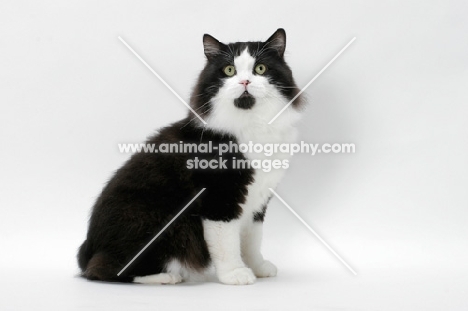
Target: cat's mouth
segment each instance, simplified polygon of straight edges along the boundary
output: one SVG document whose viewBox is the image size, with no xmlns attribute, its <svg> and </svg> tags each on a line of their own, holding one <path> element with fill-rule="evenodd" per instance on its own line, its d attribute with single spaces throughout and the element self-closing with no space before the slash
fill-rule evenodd
<svg viewBox="0 0 468 311">
<path fill-rule="evenodd" d="M 251 109 L 255 103 L 255 99 L 246 89 L 242 95 L 234 100 L 234 104 L 237 108 L 244 109 Z"/>
</svg>

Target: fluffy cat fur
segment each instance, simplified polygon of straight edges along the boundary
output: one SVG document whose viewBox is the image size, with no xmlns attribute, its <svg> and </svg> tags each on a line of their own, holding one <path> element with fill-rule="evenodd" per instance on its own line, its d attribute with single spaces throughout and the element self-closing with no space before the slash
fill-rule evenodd
<svg viewBox="0 0 468 311">
<path fill-rule="evenodd" d="M 213 264 L 219 281 L 226 284 L 252 284 L 257 277 L 271 277 L 276 275 L 277 269 L 272 263 L 264 259 L 260 251 L 263 223 L 268 201 L 271 196 L 269 188 L 276 188 L 285 170 L 273 170 L 267 173 L 260 169 L 232 167 L 232 159 L 266 159 L 266 155 L 234 152 L 223 155 L 228 169 L 187 169 L 187 159 L 218 159 L 218 152 L 193 154 L 135 153 L 111 178 L 94 204 L 86 238 L 78 251 L 78 263 L 84 277 L 91 280 L 144 283 L 178 283 L 193 273 L 203 274 Z M 223 44 L 208 34 L 203 37 L 204 51 L 207 61 L 193 90 L 190 101 L 191 107 L 207 122 L 206 126 L 192 113 L 182 120 L 164 128 L 147 140 L 147 144 L 178 143 L 230 143 L 293 143 L 296 139 L 295 122 L 299 119 L 300 97 L 269 126 L 268 122 L 299 92 L 290 69 L 284 59 L 286 36 L 283 29 L 278 29 L 266 42 L 242 42 Z M 117 273 L 203 188 L 207 188 L 132 264 L 118 277 Z M 224 70 L 229 65 L 234 66 L 235 74 L 229 77 Z M 266 71 L 259 75 L 254 68 L 259 64 L 266 66 Z M 284 155 L 276 154 L 267 159 L 285 159 Z"/>
</svg>

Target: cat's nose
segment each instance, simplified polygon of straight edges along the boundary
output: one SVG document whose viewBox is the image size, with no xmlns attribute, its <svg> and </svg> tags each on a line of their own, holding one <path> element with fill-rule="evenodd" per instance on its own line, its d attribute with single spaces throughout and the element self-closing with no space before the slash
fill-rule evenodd
<svg viewBox="0 0 468 311">
<path fill-rule="evenodd" d="M 248 87 L 246 86 L 251 82 L 248 80 L 242 80 L 238 83 L 241 84 L 245 85 L 244 86 L 244 87 Z"/>
</svg>

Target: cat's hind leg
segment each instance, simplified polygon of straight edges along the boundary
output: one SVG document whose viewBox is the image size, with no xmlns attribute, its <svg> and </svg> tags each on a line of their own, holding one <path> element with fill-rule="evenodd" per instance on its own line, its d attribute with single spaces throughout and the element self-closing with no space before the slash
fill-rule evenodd
<svg viewBox="0 0 468 311">
<path fill-rule="evenodd" d="M 183 269 L 180 263 L 176 260 L 172 260 L 167 263 L 163 273 L 135 277 L 133 281 L 134 283 L 147 284 L 176 284 L 182 282 L 183 280 L 182 274 L 184 273 Z"/>
<path fill-rule="evenodd" d="M 159 273 L 161 274 L 156 274 L 145 276 L 134 277 L 133 283 L 147 284 L 176 284 L 182 282 L 182 277 L 180 274 L 168 273 Z"/>
</svg>

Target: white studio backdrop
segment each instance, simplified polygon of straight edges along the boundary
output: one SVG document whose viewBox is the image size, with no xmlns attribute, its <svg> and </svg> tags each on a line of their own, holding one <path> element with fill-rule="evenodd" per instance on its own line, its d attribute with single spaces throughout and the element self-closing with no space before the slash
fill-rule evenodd
<svg viewBox="0 0 468 311">
<path fill-rule="evenodd" d="M 0 140 L 2 144 L 0 167 L 0 242 L 2 246 L 1 272 L 14 289 L 21 288 L 21 280 L 32 278 L 39 288 L 41 275 L 59 275 L 56 287 L 68 288 L 59 282 L 84 282 L 73 277 L 78 272 L 75 261 L 76 250 L 84 238 L 90 208 L 108 178 L 131 155 L 118 153 L 117 143 L 141 142 L 157 129 L 184 117 L 187 109 L 117 38 L 121 35 L 184 99 L 188 99 L 193 84 L 204 63 L 202 36 L 206 32 L 225 42 L 265 40 L 280 26 L 286 30 L 288 40 L 286 57 L 299 87 L 306 85 L 348 41 L 356 36 L 356 41 L 305 91 L 309 104 L 300 125 L 301 139 L 313 143 L 355 143 L 356 154 L 299 155 L 292 159 L 290 169 L 277 191 L 359 274 L 355 277 L 321 245 L 277 199 L 272 199 L 266 220 L 264 253 L 279 266 L 280 274 L 270 286 L 281 286 L 282 272 L 300 285 L 291 294 L 298 306 L 337 307 L 348 309 L 384 310 L 394 303 L 397 310 L 445 306 L 454 310 L 466 308 L 468 304 L 462 297 L 467 293 L 468 147 L 468 39 L 468 5 L 463 1 L 276 1 L 196 2 L 72 1 L 5 1 L 0 4 Z M 325 289 L 330 276 L 342 292 L 342 302 L 328 292 L 312 299 L 299 290 L 313 285 Z M 22 309 L 16 292 L 2 303 L 8 309 Z M 70 310 L 81 302 L 70 288 L 64 296 L 75 297 L 66 307 Z M 82 287 L 105 291 L 106 285 L 80 283 Z M 272 305 L 281 306 L 281 296 L 270 298 Z M 42 297 L 44 306 L 52 301 Z"/>
</svg>

